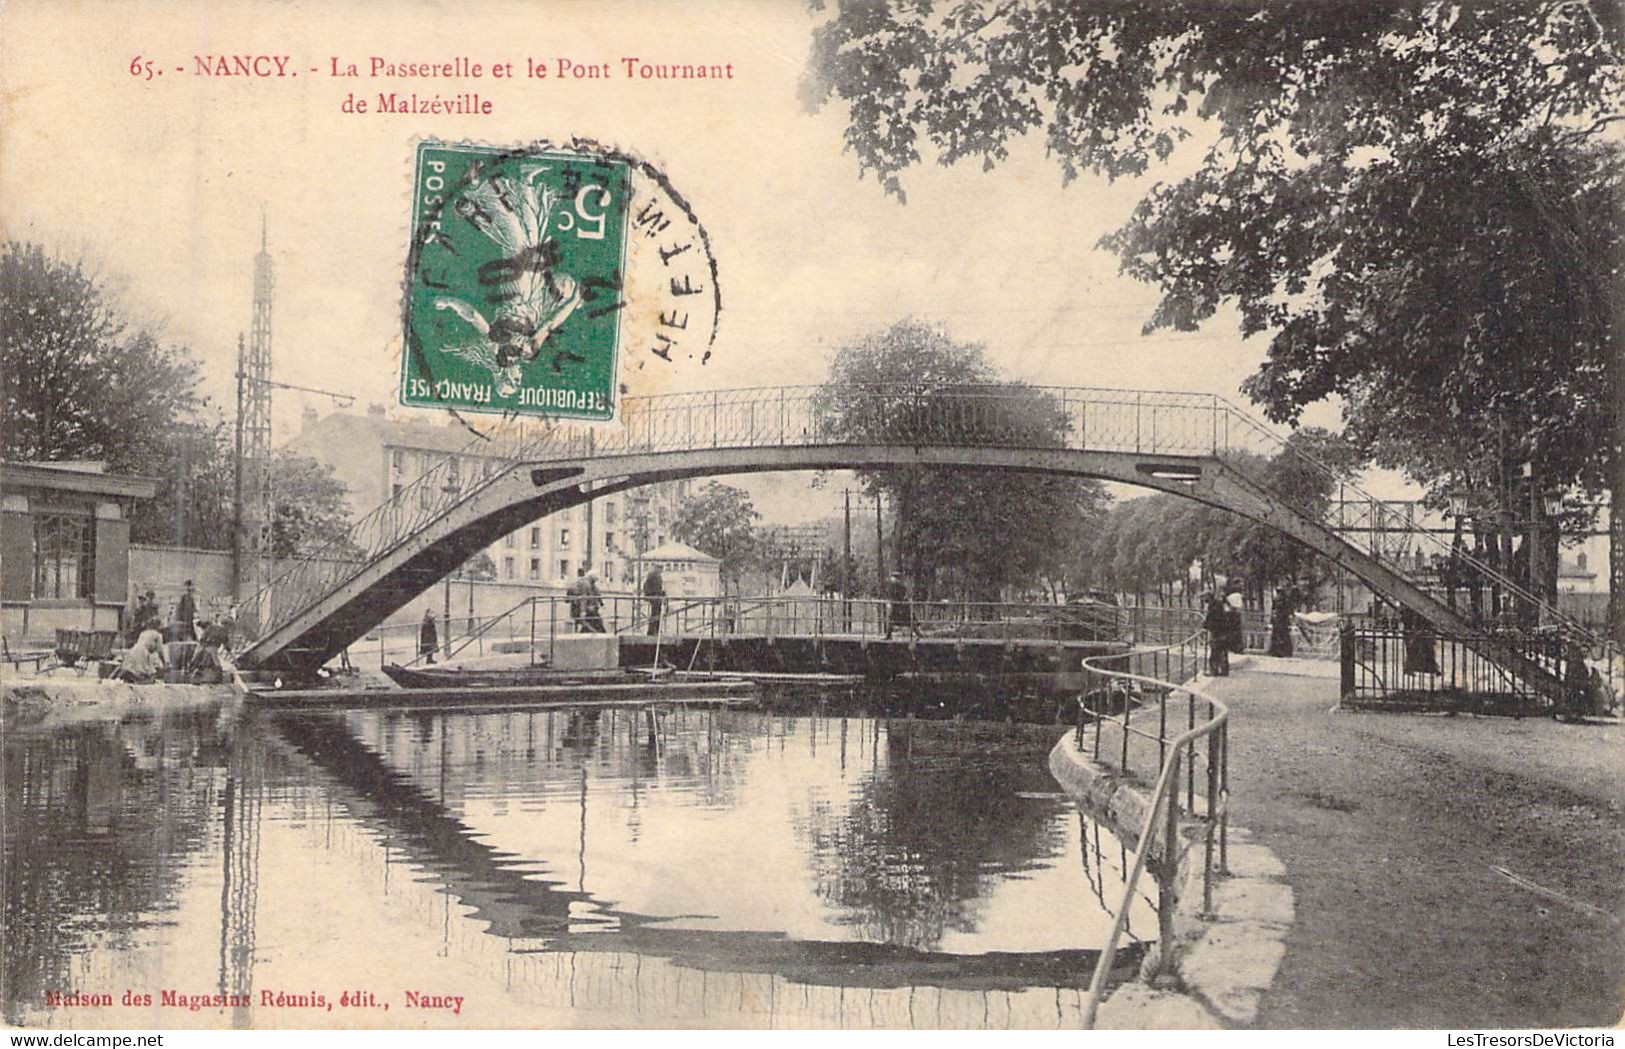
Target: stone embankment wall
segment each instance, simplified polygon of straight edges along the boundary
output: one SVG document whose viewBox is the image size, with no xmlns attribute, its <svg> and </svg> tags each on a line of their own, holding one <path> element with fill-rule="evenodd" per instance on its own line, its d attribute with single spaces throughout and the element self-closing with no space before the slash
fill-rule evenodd
<svg viewBox="0 0 1625 1049">
<path fill-rule="evenodd" d="M 1116 988 L 1101 1005 L 1097 1027 L 1131 1029 L 1248 1026 L 1256 1019 L 1260 999 L 1274 979 L 1285 950 L 1285 939 L 1294 917 L 1293 894 L 1280 861 L 1266 847 L 1252 843 L 1248 832 L 1232 824 L 1229 829 L 1228 871 L 1215 879 L 1212 913 L 1203 912 L 1204 827 L 1195 821 L 1181 828 L 1172 862 L 1162 855 L 1164 834 L 1155 834 L 1150 859 L 1159 871 L 1173 870 L 1176 899 L 1174 944 L 1158 946 L 1169 954 L 1172 978 L 1152 985 L 1136 982 Z M 1052 749 L 1049 761 L 1051 773 L 1084 810 L 1105 822 L 1130 848 L 1137 844 L 1150 803 L 1150 789 L 1094 762 L 1069 733 Z"/>
</svg>

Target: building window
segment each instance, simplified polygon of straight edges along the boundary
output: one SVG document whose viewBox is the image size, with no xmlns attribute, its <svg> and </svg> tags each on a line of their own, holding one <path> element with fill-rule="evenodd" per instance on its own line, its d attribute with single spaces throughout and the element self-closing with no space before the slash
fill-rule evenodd
<svg viewBox="0 0 1625 1049">
<path fill-rule="evenodd" d="M 403 489 L 403 485 L 398 482 L 392 483 L 391 495 L 393 499 L 398 499 Z"/>
<path fill-rule="evenodd" d="M 429 509 L 432 504 L 431 485 L 421 480 L 417 485 L 419 492 L 419 505 L 421 509 Z"/>
<path fill-rule="evenodd" d="M 605 531 L 605 550 L 614 550 L 616 547 L 614 531 Z"/>
<path fill-rule="evenodd" d="M 559 578 L 569 578 L 570 574 L 570 569 L 571 563 L 569 559 L 561 559 L 559 563 Z"/>
<path fill-rule="evenodd" d="M 397 473 L 404 472 L 405 466 L 405 454 L 401 449 L 396 449 L 391 452 L 391 462 L 393 470 Z"/>
<path fill-rule="evenodd" d="M 566 548 L 570 546 L 570 530 L 562 527 L 559 531 L 559 545 Z"/>
<path fill-rule="evenodd" d="M 612 502 L 605 503 L 604 519 L 606 524 L 612 525 L 617 523 L 618 513 L 618 508 L 616 503 Z"/>
<path fill-rule="evenodd" d="M 514 533 L 510 533 L 504 537 L 503 542 L 504 546 L 508 548 L 514 548 L 516 544 L 516 538 Z"/>
<path fill-rule="evenodd" d="M 503 575 L 505 579 L 514 579 L 515 559 L 510 556 L 503 558 Z"/>
<path fill-rule="evenodd" d="M 1587 563 L 1588 561 L 1586 552 L 1581 552 L 1577 554 L 1576 563 L 1577 569 L 1582 572 L 1587 571 Z"/>
<path fill-rule="evenodd" d="M 529 564 L 529 580 L 539 580 L 541 577 L 541 560 L 538 558 L 531 558 Z"/>
<path fill-rule="evenodd" d="M 540 527 L 531 527 L 529 535 L 529 545 L 531 549 L 538 549 L 541 545 L 541 537 L 542 531 Z"/>
<path fill-rule="evenodd" d="M 94 593 L 94 531 L 92 518 L 66 515 L 41 515 L 35 519 L 36 564 L 34 590 L 34 598 L 59 599 L 90 598 Z"/>
</svg>

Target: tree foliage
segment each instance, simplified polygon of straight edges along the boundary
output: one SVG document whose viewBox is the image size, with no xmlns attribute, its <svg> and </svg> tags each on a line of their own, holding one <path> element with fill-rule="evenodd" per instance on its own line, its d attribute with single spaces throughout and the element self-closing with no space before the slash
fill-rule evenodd
<svg viewBox="0 0 1625 1049">
<path fill-rule="evenodd" d="M 156 498 L 136 504 L 131 521 L 132 540 L 229 550 L 233 529 L 234 441 L 229 425 L 197 392 L 199 365 L 184 348 L 164 345 L 151 330 L 133 329 L 122 319 L 107 289 L 80 265 L 53 256 L 37 245 L 9 241 L 0 252 L 0 384 L 6 426 L 0 429 L 0 455 L 24 461 L 100 460 L 114 471 L 152 477 L 158 481 Z M 349 529 L 345 489 L 328 468 L 306 458 L 280 454 L 271 464 L 275 511 L 272 527 L 272 551 L 278 558 L 309 551 Z"/>
<path fill-rule="evenodd" d="M 679 507 L 671 530 L 675 537 L 721 560 L 720 573 L 724 583 L 737 584 L 742 575 L 760 560 L 762 541 L 757 525 L 761 517 L 745 491 L 722 483 L 711 481 L 694 493 Z"/>
<path fill-rule="evenodd" d="M 325 551 L 327 556 L 337 556 L 353 552 L 328 545 L 343 538 L 351 526 L 345 484 L 335 477 L 331 467 L 311 457 L 296 455 L 284 449 L 276 451 L 271 461 L 271 487 L 272 493 L 271 544 L 273 556 L 279 559 Z"/>
<path fill-rule="evenodd" d="M 1262 604 L 1264 594 L 1285 583 L 1314 591 L 1330 578 L 1333 566 L 1275 529 L 1229 512 L 1174 495 L 1158 494 L 1123 501 L 1113 506 L 1091 530 L 1087 541 L 1080 548 L 1077 574 L 1094 585 L 1114 591 L 1136 594 L 1158 593 L 1164 600 L 1192 596 L 1198 584 L 1189 577 L 1192 564 L 1201 561 L 1206 579 L 1218 576 L 1241 580 L 1252 603 Z M 1341 437 L 1316 428 L 1305 428 L 1292 435 L 1285 449 L 1269 460 L 1246 463 L 1248 471 L 1308 516 L 1325 519 L 1332 508 L 1339 476 L 1346 476 L 1361 461 L 1355 449 Z"/>
<path fill-rule="evenodd" d="M 233 524 L 234 478 L 234 436 L 225 420 L 201 421 L 208 417 L 201 410 L 192 420 L 175 423 L 163 440 L 154 442 L 142 460 L 132 466 L 134 472 L 156 478 L 160 484 L 154 499 L 137 503 L 131 516 L 132 540 L 218 550 L 230 549 Z"/>
<path fill-rule="evenodd" d="M 119 316 L 104 286 L 81 266 L 50 255 L 39 245 L 10 241 L 0 251 L 0 385 L 5 421 L 0 443 L 5 458 L 32 461 L 84 459 L 106 461 L 114 471 L 135 472 L 164 457 L 176 427 L 189 421 L 202 402 L 196 393 L 197 365 L 184 350 L 163 345 L 150 330 L 132 330 Z"/>
<path fill-rule="evenodd" d="M 1106 498 L 1099 482 L 998 470 L 914 468 L 858 472 L 867 489 L 883 492 L 893 507 L 893 563 L 911 580 L 916 596 L 992 600 L 1058 576 L 1065 561 L 1064 544 L 1056 541 L 1057 529 L 1098 513 Z M 814 399 L 820 425 L 844 439 L 887 444 L 922 444 L 936 437 L 1049 448 L 1063 442 L 1069 422 L 1054 400 L 1040 390 L 999 379 L 980 346 L 958 343 L 923 323 L 905 321 L 839 348 L 832 361 L 830 382 Z"/>
</svg>

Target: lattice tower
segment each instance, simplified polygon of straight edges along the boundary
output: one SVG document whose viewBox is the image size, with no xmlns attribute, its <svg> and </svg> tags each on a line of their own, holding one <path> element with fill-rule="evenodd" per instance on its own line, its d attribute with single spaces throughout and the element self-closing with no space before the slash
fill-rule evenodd
<svg viewBox="0 0 1625 1049">
<path fill-rule="evenodd" d="M 273 502 L 271 482 L 272 392 L 272 310 L 274 287 L 274 265 L 268 250 L 265 222 L 262 215 L 262 246 L 254 261 L 254 289 L 252 325 L 244 371 L 246 378 L 244 414 L 244 524 L 245 559 L 252 567 L 252 589 L 256 590 L 269 580 Z"/>
</svg>

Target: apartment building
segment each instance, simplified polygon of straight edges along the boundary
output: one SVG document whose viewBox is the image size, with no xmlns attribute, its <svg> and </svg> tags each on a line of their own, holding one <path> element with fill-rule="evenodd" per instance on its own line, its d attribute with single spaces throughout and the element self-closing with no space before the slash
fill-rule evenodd
<svg viewBox="0 0 1625 1049">
<path fill-rule="evenodd" d="M 676 481 L 604 496 L 590 503 L 541 518 L 503 537 L 487 549 L 499 581 L 565 586 L 585 563 L 606 589 L 634 586 L 640 554 L 668 543 L 678 507 L 688 495 L 689 481 Z M 453 479 L 476 479 L 496 471 L 497 461 L 467 452 L 471 437 L 460 423 L 436 424 L 423 419 L 394 417 L 381 405 L 371 405 L 364 414 L 340 411 L 323 416 L 307 408 L 299 434 L 287 442 L 288 449 L 329 465 L 348 490 L 353 518 L 403 491 L 415 478 L 450 458 Z"/>
</svg>

